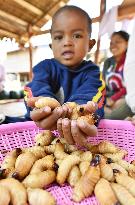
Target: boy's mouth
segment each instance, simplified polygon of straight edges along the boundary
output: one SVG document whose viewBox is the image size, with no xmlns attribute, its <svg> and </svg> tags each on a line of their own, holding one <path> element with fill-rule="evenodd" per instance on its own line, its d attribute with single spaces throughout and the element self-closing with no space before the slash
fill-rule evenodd
<svg viewBox="0 0 135 205">
<path fill-rule="evenodd" d="M 62 53 L 62 57 L 63 55 L 65 59 L 69 59 L 73 57 L 74 53 L 75 52 L 70 51 L 66 51 Z"/>
</svg>

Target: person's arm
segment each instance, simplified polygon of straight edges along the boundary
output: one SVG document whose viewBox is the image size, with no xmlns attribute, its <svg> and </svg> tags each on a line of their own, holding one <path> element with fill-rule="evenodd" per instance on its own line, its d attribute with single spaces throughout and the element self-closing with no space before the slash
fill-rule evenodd
<svg viewBox="0 0 135 205">
<path fill-rule="evenodd" d="M 32 82 L 29 83 L 26 87 L 31 90 L 33 97 L 37 97 L 42 96 L 56 98 L 55 94 L 53 93 L 53 89 L 51 83 L 52 83 L 51 76 L 50 71 L 51 73 L 51 69 L 46 61 L 46 60 L 41 62 L 33 68 L 33 78 Z M 29 106 L 28 106 L 26 102 L 25 103 L 27 111 L 26 118 L 30 119 L 30 111 L 33 109 Z"/>
<path fill-rule="evenodd" d="M 92 101 L 96 103 L 97 103 L 98 107 L 97 111 L 95 112 L 101 117 L 99 118 L 103 118 L 104 114 L 104 110 L 105 96 L 105 84 L 102 78 L 102 74 L 100 73 L 99 68 L 95 66 L 95 69 L 91 70 L 88 72 L 86 74 L 81 85 L 80 86 L 77 90 L 75 94 L 71 96 L 68 100 L 68 102 L 75 102 L 79 104 L 87 104 L 88 101 Z"/>
<path fill-rule="evenodd" d="M 127 91 L 126 100 L 128 105 L 131 109 L 134 114 L 135 112 L 135 24 L 134 22 L 134 27 L 131 35 L 129 40 L 127 52 L 124 68 L 124 75 L 125 83 Z"/>
</svg>

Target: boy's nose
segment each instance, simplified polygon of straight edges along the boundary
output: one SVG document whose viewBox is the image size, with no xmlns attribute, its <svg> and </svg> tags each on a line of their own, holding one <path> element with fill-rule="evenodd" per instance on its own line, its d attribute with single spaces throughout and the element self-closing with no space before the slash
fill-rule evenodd
<svg viewBox="0 0 135 205">
<path fill-rule="evenodd" d="M 72 46 L 73 44 L 73 42 L 71 38 L 67 37 L 64 39 L 64 46 Z"/>
</svg>

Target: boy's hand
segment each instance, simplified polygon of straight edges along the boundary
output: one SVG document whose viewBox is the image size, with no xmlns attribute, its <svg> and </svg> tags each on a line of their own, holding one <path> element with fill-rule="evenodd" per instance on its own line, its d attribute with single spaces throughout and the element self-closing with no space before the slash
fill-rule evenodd
<svg viewBox="0 0 135 205">
<path fill-rule="evenodd" d="M 67 112 L 67 108 L 66 106 L 60 107 L 55 108 L 52 112 L 51 108 L 49 106 L 45 106 L 45 107 L 39 109 L 32 109 L 34 110 L 30 112 L 30 116 L 32 120 L 36 123 L 37 126 L 42 128 L 45 129 L 52 129 L 50 130 L 56 129 L 57 125 L 56 127 L 57 121 L 60 117 L 65 117 Z M 42 97 L 33 97 L 28 99 L 27 104 L 29 107 L 33 107 L 34 108 L 35 106 L 35 102 L 40 98 Z"/>
<path fill-rule="evenodd" d="M 58 107 L 56 108 L 52 111 L 50 107 L 46 106 L 46 107 L 38 109 L 36 109 L 32 111 L 31 111 L 30 115 L 31 119 L 35 122 L 37 126 L 42 128 L 44 129 L 48 129 L 52 130 L 56 129 L 57 120 L 62 116 L 63 112 L 63 111 L 62 107 Z"/>
<path fill-rule="evenodd" d="M 66 139 L 69 144 L 73 144 L 76 143 L 80 145 L 81 146 L 85 146 L 86 141 L 86 137 L 91 136 L 95 136 L 97 133 L 97 127 L 95 125 L 91 125 L 85 121 L 81 120 L 70 120 L 67 118 L 63 118 L 65 119 L 59 118 L 57 122 L 57 128 L 61 136 L 62 136 Z M 82 107 L 90 113 L 96 112 L 97 106 L 94 102 L 90 101 L 85 104 L 80 106 Z M 68 112 L 71 112 L 69 109 Z"/>
<path fill-rule="evenodd" d="M 97 134 L 97 127 L 95 125 L 91 125 L 85 121 L 81 120 L 80 121 L 74 120 L 70 120 L 67 118 L 62 119 L 62 118 L 57 121 L 57 128 L 61 136 L 63 136 L 69 144 L 75 144 L 75 143 L 81 146 L 85 146 L 86 144 L 86 138 L 89 136 L 96 136 Z"/>
<path fill-rule="evenodd" d="M 35 106 L 35 102 L 40 98 L 42 97 L 30 97 L 32 98 L 28 98 L 26 102 L 28 107 L 30 107 L 34 108 Z"/>
</svg>

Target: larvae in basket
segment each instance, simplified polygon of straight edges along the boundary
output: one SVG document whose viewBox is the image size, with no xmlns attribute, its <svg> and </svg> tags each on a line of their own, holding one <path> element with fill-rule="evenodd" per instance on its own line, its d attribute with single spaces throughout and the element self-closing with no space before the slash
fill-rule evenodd
<svg viewBox="0 0 135 205">
<path fill-rule="evenodd" d="M 106 164 L 106 159 L 102 156 L 101 155 L 101 160 L 99 166 L 100 166 L 101 176 L 103 178 L 104 178 L 109 181 L 114 181 L 114 175 L 113 170 L 110 164 Z"/>
<path fill-rule="evenodd" d="M 66 140 L 65 139 L 61 137 L 60 139 L 59 137 L 60 142 L 64 145 L 64 151 L 67 153 L 71 153 L 78 150 L 76 146 L 74 145 L 72 145 L 68 144 Z"/>
<path fill-rule="evenodd" d="M 125 168 L 124 168 L 118 164 L 116 163 L 111 163 L 110 166 L 112 167 L 114 174 L 116 172 L 120 172 L 126 175 L 128 175 L 128 173 Z"/>
<path fill-rule="evenodd" d="M 116 174 L 115 178 L 117 183 L 123 186 L 135 197 L 135 180 L 133 179 L 129 176 L 125 176 L 124 174 L 120 173 L 116 173 Z"/>
<path fill-rule="evenodd" d="M 63 185 L 65 182 L 67 178 L 69 173 L 73 166 L 79 164 L 80 160 L 80 157 L 71 155 L 68 155 L 68 156 L 64 158 L 64 159 L 61 163 L 58 169 L 56 180 L 58 184 Z"/>
<path fill-rule="evenodd" d="M 112 153 L 114 154 L 108 153 L 104 154 L 105 157 L 110 158 L 111 158 L 113 162 L 116 162 L 122 159 L 128 154 L 126 150 L 120 150 L 116 153 Z"/>
<path fill-rule="evenodd" d="M 8 189 L 9 192 L 11 197 L 11 204 L 14 205 L 27 205 L 27 193 L 25 188 L 22 183 L 21 184 L 18 180 L 11 178 L 6 178 L 8 179 L 4 179 L 0 180 L 0 187 L 1 185 Z"/>
<path fill-rule="evenodd" d="M 130 163 L 133 164 L 135 167 L 135 160 L 134 160 Z"/>
<path fill-rule="evenodd" d="M 118 201 L 112 189 L 110 184 L 106 179 L 102 178 L 97 182 L 97 183 L 94 190 L 95 195 L 100 204 L 101 205 L 114 205 L 118 204 Z"/>
<path fill-rule="evenodd" d="M 98 122 L 98 120 L 97 116 L 93 113 L 91 114 L 90 114 L 83 116 L 77 117 L 79 118 L 76 120 L 80 121 L 78 120 L 83 120 L 87 122 L 91 125 L 93 125 Z"/>
<path fill-rule="evenodd" d="M 81 176 L 81 174 L 80 170 L 78 166 L 73 166 L 68 176 L 67 180 L 71 187 L 74 187 L 75 185 L 79 180 Z"/>
<path fill-rule="evenodd" d="M 38 108 L 42 108 L 46 106 L 48 106 L 52 109 L 56 109 L 54 108 L 61 106 L 59 102 L 55 99 L 50 97 L 42 97 L 38 99 L 35 103 L 35 107 Z"/>
<path fill-rule="evenodd" d="M 87 151 L 83 152 L 80 156 L 80 160 L 83 161 L 89 161 L 89 164 L 91 162 L 92 158 L 92 153 L 90 151 Z"/>
<path fill-rule="evenodd" d="M 55 150 L 56 144 L 50 144 L 52 145 L 44 146 L 44 151 L 48 154 L 54 154 Z"/>
<path fill-rule="evenodd" d="M 53 197 L 51 193 L 50 193 L 45 190 L 37 188 L 37 189 L 28 188 L 27 190 L 28 196 L 28 200 L 31 205 L 55 205 L 56 203 L 56 201 L 54 197 Z"/>
<path fill-rule="evenodd" d="M 54 155 L 56 159 L 60 159 L 63 160 L 66 156 L 67 158 L 68 154 L 64 152 L 64 145 L 63 144 L 59 142 L 60 143 L 56 143 L 55 148 Z"/>
<path fill-rule="evenodd" d="M 73 191 L 73 195 L 72 197 L 73 201 L 77 202 L 81 202 L 84 198 L 91 196 L 93 191 L 94 191 L 94 188 L 96 184 L 100 178 L 100 169 L 98 165 L 96 166 L 90 166 L 88 170 L 86 172 L 80 179 L 75 186 Z"/>
<path fill-rule="evenodd" d="M 0 186 L 0 205 L 9 205 L 10 200 L 11 196 L 10 198 L 10 193 L 8 189 L 5 187 L 1 185 Z"/>
<path fill-rule="evenodd" d="M 100 154 L 109 153 L 117 153 L 118 152 L 118 148 L 113 144 L 107 141 L 103 141 L 101 142 L 97 145 L 94 145 L 90 147 L 90 151 L 93 153 L 102 153 Z"/>
<path fill-rule="evenodd" d="M 24 177 L 28 175 L 33 165 L 37 159 L 34 154 L 30 153 L 31 152 L 28 152 L 20 154 L 16 160 L 14 173 L 13 173 L 12 177 L 13 177 L 20 180 L 24 178 Z"/>
<path fill-rule="evenodd" d="M 135 179 L 135 172 L 131 170 L 129 170 L 128 173 L 131 178 Z"/>
<path fill-rule="evenodd" d="M 38 146 L 32 146 L 34 147 L 23 148 L 22 151 L 25 152 L 29 152 L 35 155 L 36 158 L 38 159 L 42 158 L 46 156 L 45 149 L 45 148 Z"/>
<path fill-rule="evenodd" d="M 81 156 L 81 154 L 85 151 L 79 150 L 75 150 L 77 151 L 74 151 L 70 154 L 72 155 Z"/>
<path fill-rule="evenodd" d="M 119 201 L 122 205 L 135 205 L 135 199 L 129 192 L 126 188 L 121 185 L 116 183 L 112 183 L 111 186 L 115 194 Z"/>
<path fill-rule="evenodd" d="M 52 155 L 48 155 L 43 158 L 36 161 L 33 166 L 30 172 L 30 174 L 36 174 L 44 171 L 49 169 L 53 169 L 54 167 L 54 157 Z"/>
<path fill-rule="evenodd" d="M 35 139 L 35 145 L 40 146 L 46 146 L 50 145 L 54 138 L 54 137 L 53 133 L 49 130 L 46 130 L 36 135 L 34 141 Z"/>
<path fill-rule="evenodd" d="M 135 166 L 132 164 L 131 164 L 128 162 L 124 160 L 119 160 L 117 163 L 128 171 L 130 170 L 135 172 Z"/>
<path fill-rule="evenodd" d="M 81 163 L 80 161 L 79 168 L 82 176 L 83 175 L 84 175 L 87 170 L 89 169 L 90 163 L 89 161 L 82 161 Z"/>
<path fill-rule="evenodd" d="M 35 174 L 31 174 L 26 177 L 23 181 L 22 184 L 23 182 L 24 186 L 28 188 L 28 187 L 33 188 L 43 188 L 49 185 L 53 182 L 55 181 L 56 177 L 56 175 L 54 171 L 52 170 L 48 170 Z"/>
<path fill-rule="evenodd" d="M 19 148 L 17 148 L 8 153 L 7 154 L 4 159 L 1 165 L 1 175 L 4 175 L 4 177 L 8 176 L 10 173 L 11 172 L 14 170 L 15 164 L 17 157 L 21 154 L 22 150 Z M 2 170 L 5 170 L 3 173 Z"/>
</svg>

